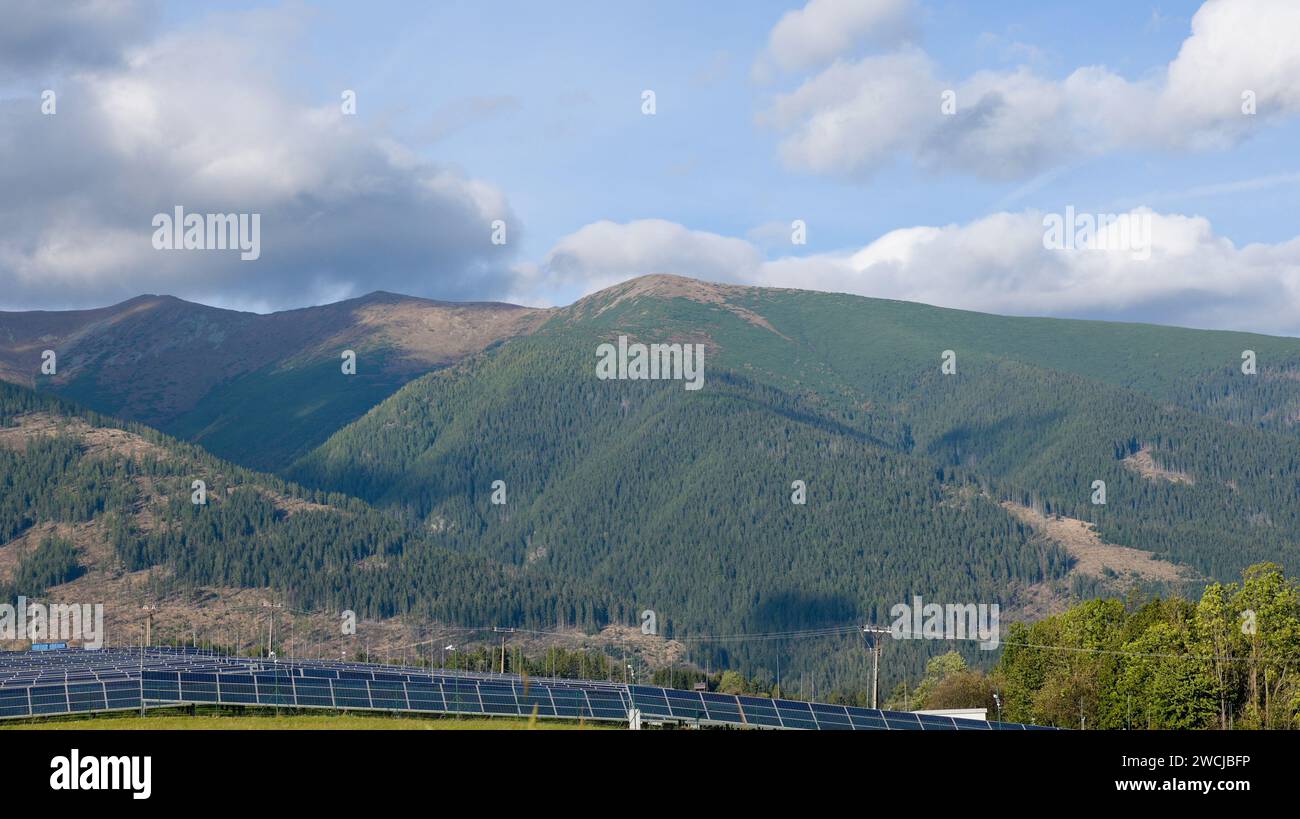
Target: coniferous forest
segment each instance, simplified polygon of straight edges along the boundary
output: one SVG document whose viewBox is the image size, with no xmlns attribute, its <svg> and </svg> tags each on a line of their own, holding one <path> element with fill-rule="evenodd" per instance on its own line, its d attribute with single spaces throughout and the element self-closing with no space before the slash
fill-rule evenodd
<svg viewBox="0 0 1300 819">
<path fill-rule="evenodd" d="M 1287 420 L 1300 404 L 1300 344 L 1287 339 L 1131 325 L 1005 318 L 830 294 L 731 288 L 715 300 L 660 293 L 642 279 L 590 297 L 558 312 L 535 331 L 413 380 L 304 455 L 257 473 L 132 421 L 115 419 L 41 391 L 0 384 L 0 420 L 14 430 L 34 415 L 59 417 L 62 428 L 1 449 L 0 540 L 11 542 L 38 523 L 101 521 L 112 552 L 126 572 L 165 565 L 168 588 L 277 588 L 297 608 L 385 618 L 406 615 L 457 625 L 593 630 L 612 624 L 636 626 L 644 610 L 656 612 L 659 636 L 690 645 L 690 664 L 772 684 L 783 670 L 840 697 L 860 696 L 869 662 L 865 640 L 836 627 L 888 623 L 890 606 L 918 595 L 928 601 L 1001 605 L 1004 622 L 1033 621 L 1082 599 L 1196 599 L 1209 583 L 1231 581 L 1252 565 L 1273 561 L 1289 570 L 1300 543 L 1300 440 Z M 599 380 L 593 351 L 621 334 L 643 341 L 704 344 L 704 389 L 685 390 L 681 381 Z M 1007 506 L 1084 522 L 1102 543 L 1144 552 L 1170 568 L 1162 577 L 1079 571 L 1079 558 Z M 77 575 L 76 550 L 55 537 L 25 550 L 7 581 L 15 592 L 33 593 Z M 893 646 L 883 677 L 890 688 L 926 679 L 927 662 L 954 647 L 910 640 Z M 87 444 L 76 424 L 126 431 L 151 445 L 130 457 Z M 955 646 L 973 670 L 1005 667 L 1014 651 L 984 652 L 970 644 Z M 1262 368 L 1252 377 L 1232 368 L 1242 349 L 1255 350 Z M 229 423 L 256 424 L 255 408 L 232 401 Z M 334 377 L 315 364 L 309 389 L 327 392 Z M 208 503 L 192 502 L 194 480 L 205 481 Z M 955 372 L 943 370 L 944 351 L 955 353 Z M 243 438 L 275 437 L 270 427 Z"/>
</svg>

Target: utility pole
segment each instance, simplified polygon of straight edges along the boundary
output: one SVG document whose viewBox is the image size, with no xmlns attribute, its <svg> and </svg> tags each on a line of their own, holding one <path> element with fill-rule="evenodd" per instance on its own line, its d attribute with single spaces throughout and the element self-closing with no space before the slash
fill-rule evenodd
<svg viewBox="0 0 1300 819">
<path fill-rule="evenodd" d="M 145 703 L 143 681 L 143 673 L 144 667 L 143 663 L 145 646 L 143 635 L 142 636 L 139 658 L 140 704 L 140 715 L 143 719 L 145 715 Z"/>
<path fill-rule="evenodd" d="M 872 656 L 871 705 L 872 709 L 878 709 L 878 692 L 879 670 L 881 655 L 881 636 L 891 633 L 889 629 L 865 624 L 862 628 L 864 635 L 871 642 Z"/>
<path fill-rule="evenodd" d="M 273 660 L 275 656 L 273 647 L 274 631 L 274 622 L 275 610 L 279 608 L 284 608 L 283 604 L 274 604 L 268 601 L 263 601 L 262 606 L 270 609 L 267 656 Z"/>
<path fill-rule="evenodd" d="M 142 606 L 142 610 L 146 612 L 146 618 L 144 644 L 146 646 L 152 645 L 151 632 L 153 613 L 158 607 L 152 604 Z"/>
<path fill-rule="evenodd" d="M 515 632 L 515 628 L 494 627 L 493 631 L 502 634 L 500 666 L 500 673 L 504 674 L 504 670 L 506 653 L 506 634 Z"/>
</svg>

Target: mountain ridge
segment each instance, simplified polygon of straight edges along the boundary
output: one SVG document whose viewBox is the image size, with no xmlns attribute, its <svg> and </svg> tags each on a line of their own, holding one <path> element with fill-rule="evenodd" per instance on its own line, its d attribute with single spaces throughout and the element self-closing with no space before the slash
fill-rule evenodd
<svg viewBox="0 0 1300 819">
<path fill-rule="evenodd" d="M 88 310 L 0 313 L 0 379 L 53 391 L 109 414 L 143 422 L 204 445 L 217 454 L 259 469 L 282 469 L 414 378 L 462 361 L 509 340 L 576 323 L 607 323 L 612 315 L 629 319 L 623 330 L 633 333 L 655 329 L 638 323 L 633 306 L 680 305 L 673 312 L 694 311 L 690 331 L 703 343 L 714 318 L 728 314 L 771 333 L 769 339 L 745 339 L 772 352 L 772 369 L 784 389 L 797 389 L 801 367 L 837 369 L 843 350 L 821 345 L 861 346 L 857 339 L 801 336 L 812 317 L 806 306 L 835 315 L 875 346 L 862 354 L 913 358 L 923 344 L 931 357 L 949 348 L 964 356 L 993 356 L 1094 378 L 1242 423 L 1264 422 L 1288 429 L 1300 421 L 1300 398 L 1284 384 L 1300 355 L 1300 340 L 1259 334 L 1120 322 L 1005 316 L 839 293 L 710 282 L 669 273 L 629 278 L 562 307 L 536 308 L 497 302 L 450 302 L 378 291 L 331 304 L 260 314 L 229 310 L 148 293 L 109 307 Z M 1260 358 L 1260 377 L 1254 384 L 1240 384 L 1234 370 L 1244 349 L 1255 349 Z M 262 425 L 267 412 L 275 415 L 282 445 L 270 447 L 245 429 Z M 357 375 L 342 383 L 333 377 L 347 348 L 359 354 Z M 1269 417 L 1255 418 L 1242 394 L 1268 393 Z M 55 350 L 60 368 L 54 376 L 41 376 L 41 351 Z M 274 407 L 265 406 L 259 396 L 275 395 Z"/>
<path fill-rule="evenodd" d="M 598 591 L 503 617 L 503 624 L 633 625 L 640 610 L 652 609 L 667 636 L 814 628 L 847 622 L 883 622 L 891 604 L 918 594 L 929 600 L 997 602 L 1009 614 L 1054 611 L 1063 601 L 1095 595 L 1157 594 L 1232 576 L 1249 563 L 1300 561 L 1300 340 L 1146 325 L 1008 317 L 805 290 L 774 290 L 657 276 L 631 279 L 559 309 L 429 308 L 381 293 L 368 304 L 306 313 L 306 324 L 340 313 L 355 319 L 343 329 L 379 343 L 360 348 L 357 376 L 341 376 L 336 349 L 352 338 L 335 332 L 254 372 L 226 379 L 171 431 L 221 456 L 214 440 L 263 459 L 278 476 L 310 491 L 356 498 L 451 555 L 493 566 L 520 583 L 568 583 Z M 706 348 L 704 388 L 692 393 L 669 381 L 597 379 L 596 350 L 621 335 L 645 343 L 701 343 Z M 373 379 L 389 334 L 410 329 L 406 344 L 440 344 L 447 363 L 374 384 L 352 402 L 303 413 Z M 205 544 L 206 564 L 144 541 L 131 559 L 179 561 L 191 583 L 228 587 L 233 578 L 216 544 Z M 755 670 L 782 659 L 762 646 L 712 646 L 710 660 Z M 435 585 L 411 573 L 389 613 L 422 609 Z M 848 674 L 858 649 L 827 657 L 810 645 L 799 656 L 826 676 Z M 468 590 L 455 592 L 463 617 L 501 610 Z M 902 665 L 920 665 L 928 646 L 899 648 Z M 1258 376 L 1241 371 L 1242 348 L 1258 353 Z M 103 355 L 130 356 L 130 335 Z M 1099 479 L 1107 486 L 1106 504 L 1090 500 Z M 955 353 L 955 372 L 945 371 L 945 350 Z M 137 377 L 132 395 L 156 387 Z"/>
<path fill-rule="evenodd" d="M 206 446 L 215 453 L 262 469 L 274 467 L 323 439 L 323 435 L 358 416 L 410 378 L 444 366 L 529 329 L 547 315 L 543 310 L 491 302 L 451 303 L 378 292 L 328 305 L 261 314 L 212 307 L 168 296 L 144 295 L 102 309 L 0 313 L 0 379 L 60 394 L 108 414 L 142 422 Z M 270 449 L 243 429 L 267 413 L 276 413 L 284 442 Z M 328 376 L 342 373 L 340 358 L 346 349 L 357 353 L 356 377 L 332 382 Z M 54 374 L 42 373 L 43 350 L 56 353 Z M 258 395 L 275 394 L 279 400 L 267 405 Z"/>
</svg>

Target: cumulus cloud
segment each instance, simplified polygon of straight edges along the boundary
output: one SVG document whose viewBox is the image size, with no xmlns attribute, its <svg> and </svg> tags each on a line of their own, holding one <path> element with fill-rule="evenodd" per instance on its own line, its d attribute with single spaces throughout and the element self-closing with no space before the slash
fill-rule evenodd
<svg viewBox="0 0 1300 819">
<path fill-rule="evenodd" d="M 787 12 L 771 30 L 767 46 L 753 66 L 753 76 L 760 81 L 768 79 L 775 69 L 786 71 L 805 69 L 824 64 L 848 51 L 863 41 L 891 44 L 912 35 L 913 0 L 810 0 L 804 8 Z"/>
<path fill-rule="evenodd" d="M 495 187 L 430 162 L 340 112 L 340 88 L 311 106 L 297 101 L 270 81 L 294 36 L 297 21 L 287 12 L 259 12 L 206 21 L 204 27 L 170 33 L 131 49 L 125 63 L 83 68 L 60 78 L 56 115 L 42 115 L 37 96 L 0 102 L 0 298 L 8 308 L 98 305 L 146 292 L 161 292 L 218 304 L 264 309 L 303 305 L 383 289 L 448 298 L 481 298 L 508 290 L 510 247 L 491 243 L 491 221 L 506 219 L 511 243 L 520 235 L 505 196 Z M 238 252 L 154 250 L 152 218 L 179 205 L 191 213 L 260 213 L 261 257 L 241 262 Z"/>
<path fill-rule="evenodd" d="M 573 281 L 585 280 L 584 292 L 591 292 L 630 277 L 648 273 L 674 273 L 714 281 L 841 292 L 996 313 L 1144 321 L 1183 326 L 1300 335 L 1300 238 L 1275 244 L 1252 244 L 1240 247 L 1217 233 L 1203 217 L 1157 213 L 1143 209 L 1133 213 L 1150 221 L 1148 253 L 1137 247 L 1050 249 L 1044 245 L 1044 214 L 1037 211 L 993 214 L 964 224 L 910 227 L 889 232 L 856 251 L 765 259 L 751 243 L 656 220 L 622 224 L 596 223 L 567 236 L 549 255 L 546 265 L 560 264 Z"/>
<path fill-rule="evenodd" d="M 9 0 L 0 11 L 0 78 L 37 75 L 52 71 L 120 64 L 128 47 L 146 38 L 152 29 L 159 3 L 148 0 Z"/>
<path fill-rule="evenodd" d="M 768 112 L 760 116 L 760 122 L 785 130 L 795 131 L 781 145 L 782 158 L 791 166 L 819 173 L 855 172 L 876 167 L 898 152 L 909 150 L 917 133 L 925 133 L 934 117 L 942 85 L 935 79 L 933 62 L 919 50 L 909 48 L 899 53 L 869 57 L 856 62 L 839 61 L 789 94 L 780 96 Z"/>
<path fill-rule="evenodd" d="M 635 276 L 659 273 L 674 273 L 714 281 L 731 279 L 739 271 L 752 270 L 758 266 L 763 256 L 747 241 L 689 229 L 679 224 L 659 219 L 646 219 L 622 223 L 603 221 L 590 224 L 559 240 L 547 254 L 541 267 L 551 285 L 561 287 L 578 285 L 586 292 L 592 292 Z"/>
<path fill-rule="evenodd" d="M 982 71 L 961 80 L 943 77 L 932 59 L 914 48 L 852 61 L 839 60 L 788 94 L 780 95 L 760 120 L 786 133 L 781 150 L 789 167 L 818 173 L 857 176 L 868 174 L 894 157 L 908 157 L 919 166 L 997 179 L 1024 178 L 1073 157 L 1097 155 L 1125 149 L 1197 150 L 1230 147 L 1266 122 L 1300 114 L 1300 6 L 1289 0 L 1207 0 L 1192 19 L 1191 32 L 1176 57 L 1161 71 L 1131 81 L 1102 66 L 1082 66 L 1061 80 L 1045 78 L 1024 67 L 1009 71 Z M 943 114 L 941 94 L 955 92 L 956 114 Z M 1245 113 L 1248 102 L 1256 113 Z"/>
</svg>

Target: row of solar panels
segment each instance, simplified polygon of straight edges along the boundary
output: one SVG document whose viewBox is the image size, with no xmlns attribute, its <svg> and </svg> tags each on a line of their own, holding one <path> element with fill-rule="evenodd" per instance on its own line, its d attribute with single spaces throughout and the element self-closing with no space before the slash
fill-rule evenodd
<svg viewBox="0 0 1300 819">
<path fill-rule="evenodd" d="M 630 703 L 626 688 L 615 687 L 600 689 L 551 684 L 498 681 L 444 677 L 414 681 L 395 679 L 342 679 L 326 676 L 295 675 L 278 671 L 246 673 L 213 674 L 145 672 L 144 693 L 146 701 L 210 703 L 338 709 L 353 709 L 524 716 L 627 720 Z"/>
<path fill-rule="evenodd" d="M 17 681 L 52 679 L 59 680 L 87 676 L 91 679 L 117 674 L 137 674 L 141 663 L 141 654 L 139 650 L 104 649 L 95 651 L 71 650 L 39 652 L 0 652 L 0 686 Z M 197 654 L 164 648 L 150 648 L 144 652 L 143 663 L 144 667 L 177 668 L 188 667 L 199 660 Z M 210 662 L 221 659 L 205 655 L 203 659 Z"/>
<path fill-rule="evenodd" d="M 13 671 L 75 669 L 114 667 L 127 668 L 137 666 L 141 651 L 136 647 L 90 650 L 24 651 L 0 651 L 0 676 Z M 377 664 L 341 660 L 283 657 L 276 661 L 260 657 L 242 657 L 216 653 L 210 650 L 187 647 L 150 646 L 144 650 L 145 664 L 160 662 L 164 663 L 189 664 L 205 662 L 214 663 L 291 663 L 295 662 L 322 667 L 366 669 L 373 668 Z M 480 672 L 458 671 L 457 673 L 488 678 L 503 676 L 494 672 Z"/>
<path fill-rule="evenodd" d="M 142 685 L 140 680 L 59 684 L 0 690 L 0 718 L 16 718 L 68 713 L 138 709 L 142 690 L 146 706 L 181 704 L 216 704 L 344 710 L 381 710 L 398 712 L 550 717 L 618 721 L 627 721 L 629 708 L 627 691 L 582 689 L 577 687 L 464 680 L 441 683 L 333 679 L 261 672 L 250 674 L 183 674 L 176 672 L 147 672 Z M 208 677 L 200 681 L 181 677 Z"/>
<path fill-rule="evenodd" d="M 51 653 L 52 657 L 38 653 L 0 652 L 0 688 L 58 682 L 100 681 L 127 678 L 136 679 L 142 670 L 207 671 L 254 671 L 276 669 L 295 669 L 294 673 L 316 676 L 333 676 L 340 679 L 379 679 L 412 681 L 429 680 L 431 676 L 449 676 L 487 680 L 513 679 L 512 675 L 481 672 L 438 670 L 433 672 L 423 669 L 323 660 L 271 660 L 260 658 L 222 657 L 203 652 L 151 648 L 146 651 L 142 665 L 139 650 L 85 652 L 71 651 Z M 618 686 L 611 682 L 551 679 L 550 683 L 591 688 Z"/>
<path fill-rule="evenodd" d="M 646 720 L 714 725 L 740 725 L 748 727 L 823 730 L 1026 730 L 1040 727 L 1013 723 L 1002 723 L 934 715 L 889 711 L 831 704 L 672 689 L 629 685 L 632 702 Z"/>
<path fill-rule="evenodd" d="M 1031 726 L 816 703 L 633 686 L 624 691 L 582 689 L 548 685 L 457 680 L 450 684 L 337 679 L 262 672 L 251 674 L 193 674 L 173 672 L 147 672 L 142 687 L 138 681 L 72 684 L 0 691 L 0 717 L 20 717 L 139 708 L 141 687 L 147 705 L 204 704 L 506 716 L 536 716 L 622 722 L 635 707 L 646 721 L 707 725 L 816 730 L 1027 730 Z"/>
<path fill-rule="evenodd" d="M 283 663 L 279 664 L 262 664 L 238 670 L 243 671 L 276 671 L 300 677 L 358 681 L 365 680 L 392 682 L 447 683 L 454 681 L 475 681 L 484 685 L 505 684 L 537 684 L 593 690 L 607 690 L 626 691 L 626 684 L 594 680 L 536 677 L 526 681 L 514 675 L 488 675 L 440 670 L 432 671 L 375 666 L 322 667 L 318 665 L 306 663 Z M 223 668 L 219 673 L 231 673 L 233 669 Z"/>
<path fill-rule="evenodd" d="M 138 665 L 120 665 L 118 671 L 135 677 L 69 682 L 34 682 L 25 686 L 0 687 L 0 719 L 140 708 L 142 693 L 146 706 L 204 704 L 510 716 L 626 721 L 634 707 L 647 722 L 818 730 L 881 730 L 1028 729 L 1034 726 L 755 697 L 589 681 L 541 679 L 528 680 L 502 675 L 440 673 L 351 663 L 273 662 L 257 659 L 189 655 L 173 657 L 181 670 L 150 668 L 148 655 L 142 681 Z M 4 664 L 11 656 L 0 656 L 0 669 Z"/>
<path fill-rule="evenodd" d="M 0 718 L 15 718 L 88 712 L 139 709 L 141 685 L 139 679 L 101 682 L 88 682 L 0 689 Z"/>
<path fill-rule="evenodd" d="M 15 687 L 62 682 L 101 681 L 117 679 L 139 679 L 141 667 L 138 661 L 135 665 L 115 666 L 81 667 L 62 669 L 25 670 L 13 672 L 0 679 L 0 688 Z M 147 670 L 175 670 L 195 668 L 208 669 L 218 669 L 220 665 L 152 661 L 147 659 L 142 667 Z"/>
<path fill-rule="evenodd" d="M 470 675 L 466 673 L 376 666 L 361 666 L 357 664 L 318 664 L 314 662 L 275 662 L 271 660 L 247 658 L 229 658 L 214 660 L 207 658 L 195 658 L 182 663 L 148 664 L 143 668 L 146 674 L 163 671 L 183 674 L 182 679 L 199 679 L 191 675 L 224 675 L 232 673 L 274 672 L 297 677 L 359 681 L 411 682 L 417 684 L 446 684 L 458 680 L 475 680 L 490 684 L 503 681 L 507 684 L 520 678 L 506 675 Z M 81 672 L 67 677 L 46 676 L 28 680 L 16 679 L 0 684 L 0 689 L 99 681 L 140 680 L 140 667 L 128 665 L 95 671 L 93 677 Z M 537 677 L 528 684 L 549 685 L 558 688 L 578 688 L 592 690 L 626 690 L 624 685 L 598 680 L 574 680 Z"/>
</svg>

